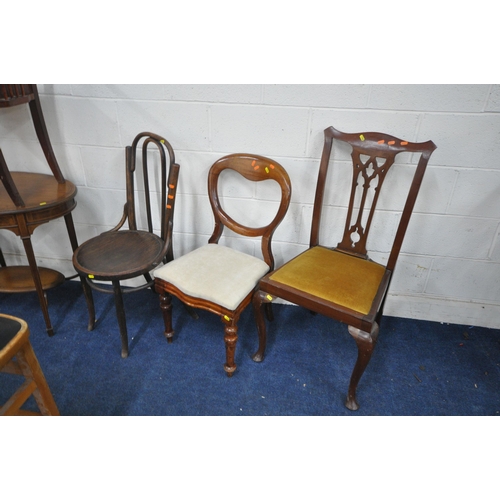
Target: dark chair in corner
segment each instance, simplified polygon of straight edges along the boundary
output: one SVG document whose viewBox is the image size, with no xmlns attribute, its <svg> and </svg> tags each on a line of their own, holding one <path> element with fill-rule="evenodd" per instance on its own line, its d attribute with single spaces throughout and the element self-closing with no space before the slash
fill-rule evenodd
<svg viewBox="0 0 500 500">
<path fill-rule="evenodd" d="M 429 158 L 436 147 L 432 141 L 421 143 L 408 142 L 385 134 L 368 132 L 353 134 L 342 133 L 331 127 L 324 131 L 324 147 L 321 160 L 314 204 L 310 241 L 310 248 L 261 280 L 253 302 L 259 334 L 259 348 L 252 359 L 259 362 L 263 360 L 266 344 L 266 327 L 261 306 L 278 297 L 347 324 L 349 333 L 354 337 L 358 348 L 358 356 L 350 381 L 346 405 L 351 411 L 359 408 L 356 398 L 357 385 L 370 360 L 376 343 L 385 300 L 404 237 Z M 386 265 L 377 264 L 368 258 L 366 246 L 368 236 L 385 177 L 394 163 L 397 155 L 404 152 L 413 153 L 419 158 L 409 190 L 405 194 L 406 200 Z M 333 139 L 344 142 L 352 147 L 352 159 L 353 173 L 350 198 L 342 240 L 335 249 L 319 245 L 320 222 L 326 178 L 329 165 Z M 392 175 L 398 174 L 397 167 Z"/>
<path fill-rule="evenodd" d="M 114 293 L 115 304 L 121 337 L 121 357 L 128 357 L 128 338 L 122 293 L 134 292 L 155 285 L 150 273 L 155 268 L 173 259 L 172 241 L 174 208 L 179 170 L 172 147 L 165 139 L 153 133 L 144 132 L 137 135 L 131 146 L 126 146 L 126 189 L 127 197 L 122 218 L 115 228 L 85 242 L 76 249 L 73 256 L 73 264 L 81 278 L 89 312 L 89 330 L 93 330 L 95 323 L 95 312 L 92 294 L 92 289 L 106 293 Z M 136 193 L 135 184 L 136 156 L 142 142 L 142 168 L 144 188 L 145 210 L 147 218 L 147 230 L 138 229 L 138 218 L 135 199 Z M 153 214 L 151 197 L 161 196 L 160 205 L 160 215 L 161 227 L 159 236 L 153 232 Z M 159 193 L 150 193 L 150 169 L 156 168 L 160 184 Z M 122 287 L 120 281 L 143 276 L 146 284 L 132 287 Z M 113 289 L 103 286 L 96 282 L 111 282 Z M 129 229 L 120 230 L 127 220 Z M 158 161 L 155 165 L 153 154 L 156 150 Z"/>
<path fill-rule="evenodd" d="M 30 416 L 34 415 L 59 416 L 59 411 L 30 342 L 29 337 L 30 333 L 27 323 L 20 318 L 0 313 L 0 371 L 23 376 L 25 381 L 19 388 L 0 409 L 0 416 Z M 40 413 L 20 409 L 32 394 L 40 410 Z"/>
<path fill-rule="evenodd" d="M 280 164 L 262 156 L 243 154 L 234 154 L 222 158 L 215 162 L 209 171 L 208 184 L 208 193 L 215 220 L 215 227 L 208 244 L 178 258 L 155 271 L 155 289 L 159 293 L 164 319 L 166 337 L 170 343 L 173 339 L 171 294 L 175 296 L 188 306 L 203 309 L 219 315 L 225 327 L 226 362 L 224 368 L 228 377 L 232 376 L 236 368 L 234 360 L 237 340 L 237 322 L 242 312 L 251 301 L 255 289 L 260 278 L 273 269 L 274 265 L 271 243 L 273 233 L 287 212 L 291 195 L 291 186 L 288 174 Z M 248 180 L 256 182 L 271 179 L 277 182 L 281 189 L 281 201 L 274 219 L 266 226 L 254 228 L 243 225 L 232 218 L 223 210 L 219 197 L 218 184 L 220 174 L 227 169 L 235 171 Z M 261 249 L 264 260 L 218 244 L 225 227 L 244 237 L 261 237 Z"/>
<path fill-rule="evenodd" d="M 37 227 L 57 218 L 64 217 L 72 250 L 77 248 L 78 244 L 71 212 L 76 206 L 77 187 L 64 178 L 54 154 L 47 130 L 36 84 L 0 84 L 0 108 L 8 108 L 28 103 L 36 134 L 52 174 L 10 171 L 1 149 L 0 152 L 0 229 L 10 230 L 22 239 L 29 266 L 7 266 L 2 256 L 0 260 L 0 293 L 20 293 L 36 291 L 44 318 L 48 335 L 52 336 L 54 332 L 49 315 L 46 291 L 66 281 L 64 275 L 56 270 L 38 267 L 33 246 L 31 240 L 31 236 Z"/>
</svg>

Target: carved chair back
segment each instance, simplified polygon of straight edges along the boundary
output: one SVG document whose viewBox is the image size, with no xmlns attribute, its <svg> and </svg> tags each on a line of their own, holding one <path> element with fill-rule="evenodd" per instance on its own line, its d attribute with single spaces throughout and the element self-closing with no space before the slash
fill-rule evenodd
<svg viewBox="0 0 500 500">
<path fill-rule="evenodd" d="M 397 230 L 394 238 L 386 268 L 392 271 L 395 266 L 429 158 L 436 147 L 432 141 L 421 143 L 408 142 L 386 134 L 370 132 L 347 134 L 330 127 L 324 131 L 325 138 L 314 204 L 310 243 L 310 247 L 319 245 L 319 234 L 325 184 L 330 161 L 333 139 L 348 143 L 352 148 L 352 181 L 345 225 L 342 238 L 336 248 L 341 251 L 364 259 L 368 258 L 366 245 L 381 192 L 388 172 L 394 165 L 397 156 L 403 152 L 419 154 L 419 159 L 406 198 Z"/>
<path fill-rule="evenodd" d="M 272 237 L 276 229 L 286 214 L 291 199 L 291 181 L 285 169 L 278 163 L 263 156 L 244 154 L 233 154 L 224 157 L 217 161 L 210 169 L 208 180 L 208 190 L 210 202 L 215 220 L 215 227 L 209 243 L 218 243 L 225 227 L 240 235 L 251 237 L 261 237 L 261 249 L 264 260 L 273 270 L 274 260 L 271 247 Z M 281 199 L 276 215 L 270 223 L 261 227 L 250 227 L 234 220 L 222 207 L 219 196 L 219 183 L 220 175 L 225 169 L 230 169 L 240 174 L 249 181 L 259 182 L 270 179 L 275 181 L 279 184 L 281 191 Z"/>
</svg>

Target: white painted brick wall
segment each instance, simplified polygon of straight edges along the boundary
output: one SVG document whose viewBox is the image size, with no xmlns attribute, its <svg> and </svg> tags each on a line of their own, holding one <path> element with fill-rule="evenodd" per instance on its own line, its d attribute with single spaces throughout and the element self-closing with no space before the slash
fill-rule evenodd
<svg viewBox="0 0 500 500">
<path fill-rule="evenodd" d="M 275 235 L 273 248 L 278 266 L 308 247 L 316 178 L 323 144 L 323 130 L 330 125 L 347 132 L 381 131 L 411 141 L 433 140 L 438 147 L 430 162 L 393 281 L 386 312 L 391 315 L 500 328 L 500 85 L 98 85 L 40 84 L 39 89 L 46 121 L 56 155 L 67 178 L 78 186 L 78 205 L 73 214 L 80 243 L 114 226 L 120 218 L 125 197 L 124 174 L 124 149 L 140 131 L 151 131 L 164 136 L 172 143 L 181 169 L 175 220 L 174 252 L 179 256 L 207 242 L 214 226 L 207 195 L 207 174 L 212 163 L 225 154 L 247 152 L 271 157 L 287 168 L 293 184 L 292 202 L 288 214 Z M 27 106 L 0 110 L 0 146 L 12 170 L 49 172 L 32 126 Z M 324 244 L 336 245 L 340 239 L 345 211 L 347 184 L 342 174 L 348 169 L 349 148 L 334 149 L 334 161 L 325 198 L 324 225 L 321 232 Z M 73 272 L 70 247 L 63 221 L 54 221 L 37 229 L 32 237 L 39 264 L 55 268 L 70 276 Z M 223 197 L 227 209 L 252 220 L 268 220 L 276 206 L 277 192 L 268 186 L 238 187 L 232 180 Z M 373 228 L 381 230 L 381 238 L 370 245 L 373 259 L 383 262 L 387 257 L 387 248 L 398 221 L 397 210 L 403 199 L 397 195 L 381 200 L 382 215 Z M 12 264 L 26 261 L 20 240 L 8 231 L 1 231 L 0 246 Z M 386 189 L 391 192 L 408 181 L 415 160 L 409 155 L 397 164 L 403 180 L 388 177 Z M 227 235 L 223 242 L 259 256 L 258 242 Z"/>
</svg>

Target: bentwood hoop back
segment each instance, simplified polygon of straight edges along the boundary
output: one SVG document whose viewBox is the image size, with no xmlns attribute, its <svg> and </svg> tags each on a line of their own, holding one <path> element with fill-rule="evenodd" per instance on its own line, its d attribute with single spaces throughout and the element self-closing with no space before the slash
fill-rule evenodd
<svg viewBox="0 0 500 500">
<path fill-rule="evenodd" d="M 81 277 L 89 313 L 89 331 L 95 327 L 95 313 L 92 290 L 114 294 L 116 310 L 121 336 L 121 357 L 128 357 L 128 338 L 122 293 L 131 293 L 155 285 L 150 272 L 157 267 L 173 259 L 172 239 L 173 231 L 173 220 L 179 170 L 172 147 L 162 136 L 144 131 L 136 136 L 131 146 L 126 147 L 126 199 L 121 220 L 115 228 L 85 242 L 73 254 L 73 265 Z M 142 176 L 144 187 L 144 207 L 146 216 L 145 229 L 140 229 L 138 211 L 136 207 L 136 176 L 137 150 L 142 151 Z M 153 201 L 158 195 L 161 199 L 158 205 L 160 225 L 159 236 L 154 232 Z M 142 276 L 146 279 L 144 285 L 122 287 L 120 281 Z M 152 191 L 152 178 L 158 177 L 160 185 L 157 192 Z M 112 283 L 112 289 L 101 284 L 107 281 Z M 122 229 L 127 220 L 129 229 Z M 150 171 L 159 175 L 151 175 Z"/>
</svg>

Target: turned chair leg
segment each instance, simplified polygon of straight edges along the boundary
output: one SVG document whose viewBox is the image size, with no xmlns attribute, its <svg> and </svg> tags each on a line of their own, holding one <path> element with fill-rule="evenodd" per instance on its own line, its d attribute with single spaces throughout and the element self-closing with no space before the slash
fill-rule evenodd
<svg viewBox="0 0 500 500">
<path fill-rule="evenodd" d="M 115 302 L 116 313 L 119 325 L 121 340 L 122 349 L 121 350 L 121 357 L 124 358 L 128 357 L 129 352 L 128 349 L 128 337 L 127 330 L 125 313 L 124 311 L 123 298 L 119 281 L 113 281 L 114 296 Z"/>
<path fill-rule="evenodd" d="M 371 333 L 365 332 L 349 325 L 348 330 L 355 340 L 358 347 L 358 355 L 356 363 L 352 373 L 349 386 L 347 399 L 345 404 L 348 409 L 353 410 L 359 410 L 359 405 L 356 399 L 356 391 L 358 383 L 366 368 L 370 360 L 378 338 L 379 328 L 375 322 Z"/>
<path fill-rule="evenodd" d="M 162 312 L 164 323 L 165 328 L 164 335 L 169 343 L 172 343 L 174 334 L 174 331 L 172 327 L 172 296 L 167 293 L 160 293 L 160 307 Z"/>
<path fill-rule="evenodd" d="M 258 290 L 254 295 L 252 300 L 255 320 L 257 327 L 259 339 L 259 344 L 258 349 L 252 357 L 255 362 L 261 362 L 264 358 L 267 340 L 266 324 L 263 312 L 263 307 L 265 307 L 268 315 L 270 310 L 272 298 L 267 294 Z"/>
<path fill-rule="evenodd" d="M 234 361 L 235 353 L 236 346 L 238 337 L 237 335 L 238 327 L 234 324 L 234 320 L 228 325 L 223 318 L 223 322 L 226 323 L 225 331 L 225 335 L 224 339 L 226 348 L 226 364 L 224 365 L 224 369 L 228 377 L 232 377 L 236 369 L 236 365 Z"/>
</svg>

